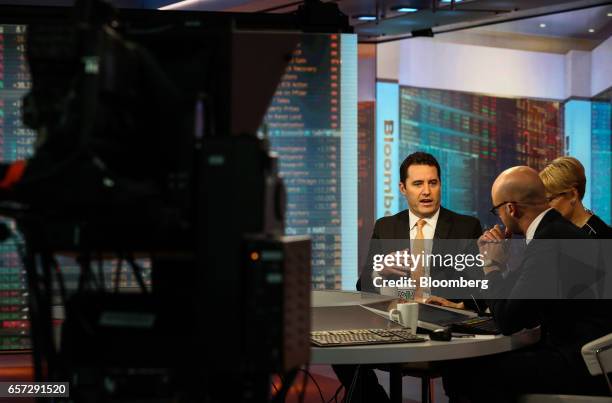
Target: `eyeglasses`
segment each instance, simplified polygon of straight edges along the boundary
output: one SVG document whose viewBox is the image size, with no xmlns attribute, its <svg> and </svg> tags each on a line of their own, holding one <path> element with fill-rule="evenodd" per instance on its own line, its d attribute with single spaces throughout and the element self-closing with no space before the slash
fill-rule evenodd
<svg viewBox="0 0 612 403">
<path fill-rule="evenodd" d="M 565 192 L 561 192 L 548 197 L 546 197 L 546 199 L 549 203 L 555 199 L 562 196 L 567 194 L 571 192 L 567 191 L 563 191 Z"/>
<path fill-rule="evenodd" d="M 511 201 L 505 201 L 501 203 L 495 206 L 494 206 L 489 210 L 491 214 L 492 214 L 495 216 L 499 216 L 499 214 L 498 209 L 504 205 L 510 203 L 517 203 L 519 202 Z"/>
<path fill-rule="evenodd" d="M 505 201 L 493 207 L 488 211 L 495 216 L 499 217 L 499 214 L 498 209 L 504 205 L 510 203 L 526 205 L 540 205 L 546 202 L 542 201 L 543 202 L 529 202 L 509 201 Z"/>
</svg>

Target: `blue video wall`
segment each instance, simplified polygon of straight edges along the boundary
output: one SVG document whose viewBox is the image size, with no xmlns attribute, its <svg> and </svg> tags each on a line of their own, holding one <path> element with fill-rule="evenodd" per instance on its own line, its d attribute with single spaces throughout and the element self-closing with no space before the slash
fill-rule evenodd
<svg viewBox="0 0 612 403">
<path fill-rule="evenodd" d="M 603 220 L 608 224 L 612 223 L 612 132 L 611 128 L 612 124 L 612 104 L 609 102 L 592 102 L 591 109 L 591 166 L 590 187 L 591 201 L 589 207 Z"/>
<path fill-rule="evenodd" d="M 395 83 L 378 83 L 377 134 L 377 217 L 393 214 L 408 207 L 399 190 L 399 166 L 406 156 L 416 151 L 429 152 L 437 158 L 441 166 L 442 188 L 442 205 L 459 213 L 478 217 L 484 225 L 493 225 L 497 219 L 488 212 L 491 206 L 490 192 L 493 181 L 500 171 L 514 165 L 529 165 L 539 170 L 563 152 L 563 108 L 561 102 L 496 97 L 462 92 L 399 86 Z"/>
<path fill-rule="evenodd" d="M 612 135 L 611 125 L 612 121 L 612 103 L 608 101 L 570 100 L 564 104 L 565 126 L 565 153 L 575 157 L 581 161 L 585 168 L 585 172 L 587 183 L 583 204 L 590 209 L 609 225 L 612 221 L 612 200 L 611 195 L 612 187 L 610 171 L 612 173 L 612 145 L 611 141 Z"/>
</svg>

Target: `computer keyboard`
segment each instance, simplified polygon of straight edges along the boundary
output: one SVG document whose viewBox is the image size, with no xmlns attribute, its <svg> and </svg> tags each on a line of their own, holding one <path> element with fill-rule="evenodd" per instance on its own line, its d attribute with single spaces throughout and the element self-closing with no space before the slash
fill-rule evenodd
<svg viewBox="0 0 612 403">
<path fill-rule="evenodd" d="M 475 317 L 460 322 L 452 323 L 451 326 L 451 330 L 455 332 L 467 333 L 471 334 L 490 335 L 495 335 L 501 333 L 494 320 L 490 317 Z"/>
<path fill-rule="evenodd" d="M 411 343 L 418 342 L 424 342 L 425 339 L 409 332 L 409 330 L 395 329 L 355 329 L 351 330 L 314 331 L 311 331 L 311 341 L 313 345 L 321 347 L 338 346 L 372 345 L 379 344 Z"/>
</svg>

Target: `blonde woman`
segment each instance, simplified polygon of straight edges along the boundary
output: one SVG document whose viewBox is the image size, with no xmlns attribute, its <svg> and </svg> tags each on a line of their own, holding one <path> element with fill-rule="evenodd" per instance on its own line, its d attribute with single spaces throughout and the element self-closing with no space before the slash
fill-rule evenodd
<svg viewBox="0 0 612 403">
<path fill-rule="evenodd" d="M 557 158 L 544 168 L 539 174 L 546 188 L 546 195 L 551 207 L 557 210 L 568 220 L 592 237 L 597 238 L 609 238 L 612 233 L 612 229 L 608 226 L 597 216 L 583 206 L 582 201 L 585 192 L 586 180 L 584 168 L 580 161 L 572 157 L 565 156 Z"/>
</svg>

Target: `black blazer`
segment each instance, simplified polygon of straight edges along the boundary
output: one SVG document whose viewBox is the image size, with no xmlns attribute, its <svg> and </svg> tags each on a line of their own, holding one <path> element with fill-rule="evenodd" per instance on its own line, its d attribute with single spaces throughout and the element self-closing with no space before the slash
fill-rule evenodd
<svg viewBox="0 0 612 403">
<path fill-rule="evenodd" d="M 567 245 L 571 248 L 572 242 L 566 240 L 579 240 L 582 249 L 592 243 L 581 243 L 588 238 L 584 232 L 565 219 L 556 210 L 550 210 L 543 218 L 537 228 L 533 239 L 525 249 L 522 261 L 517 269 L 504 278 L 500 272 L 492 272 L 485 277 L 489 280 L 489 289 L 484 292 L 489 306 L 497 324 L 504 334 L 511 334 L 522 329 L 540 325 L 542 329 L 542 344 L 559 352 L 575 367 L 587 370 L 580 355 L 581 346 L 612 331 L 612 312 L 608 309 L 610 305 L 601 300 L 568 299 L 564 293 L 562 273 L 566 270 L 580 273 L 579 262 L 572 260 Z M 549 296 L 555 299 L 534 299 L 534 296 Z"/>
<path fill-rule="evenodd" d="M 436 226 L 432 248 L 432 254 L 439 253 L 443 254 L 452 253 L 478 254 L 478 250 L 475 240 L 481 236 L 482 230 L 480 222 L 477 218 L 455 213 L 441 206 Z M 377 292 L 372 282 L 372 256 L 377 253 L 387 253 L 393 250 L 381 251 L 375 240 L 397 240 L 399 244 L 405 241 L 408 248 L 410 244 L 410 226 L 408 209 L 397 214 L 381 218 L 376 221 L 373 232 L 368 257 L 362 269 L 356 286 L 359 291 Z M 433 279 L 454 278 L 460 273 L 465 277 L 476 278 L 475 276 L 480 274 L 480 270 L 466 269 L 461 273 L 451 269 L 444 270 L 432 270 L 431 275 Z M 432 289 L 434 295 L 444 296 L 444 290 Z M 457 240 L 457 242 L 436 242 L 436 239 L 446 239 Z M 471 299 L 468 294 L 465 299 Z"/>
<path fill-rule="evenodd" d="M 593 214 L 586 224 L 581 228 L 585 233 L 591 237 L 598 239 L 612 239 L 612 228 L 610 227 L 602 220 L 597 215 Z"/>
</svg>

